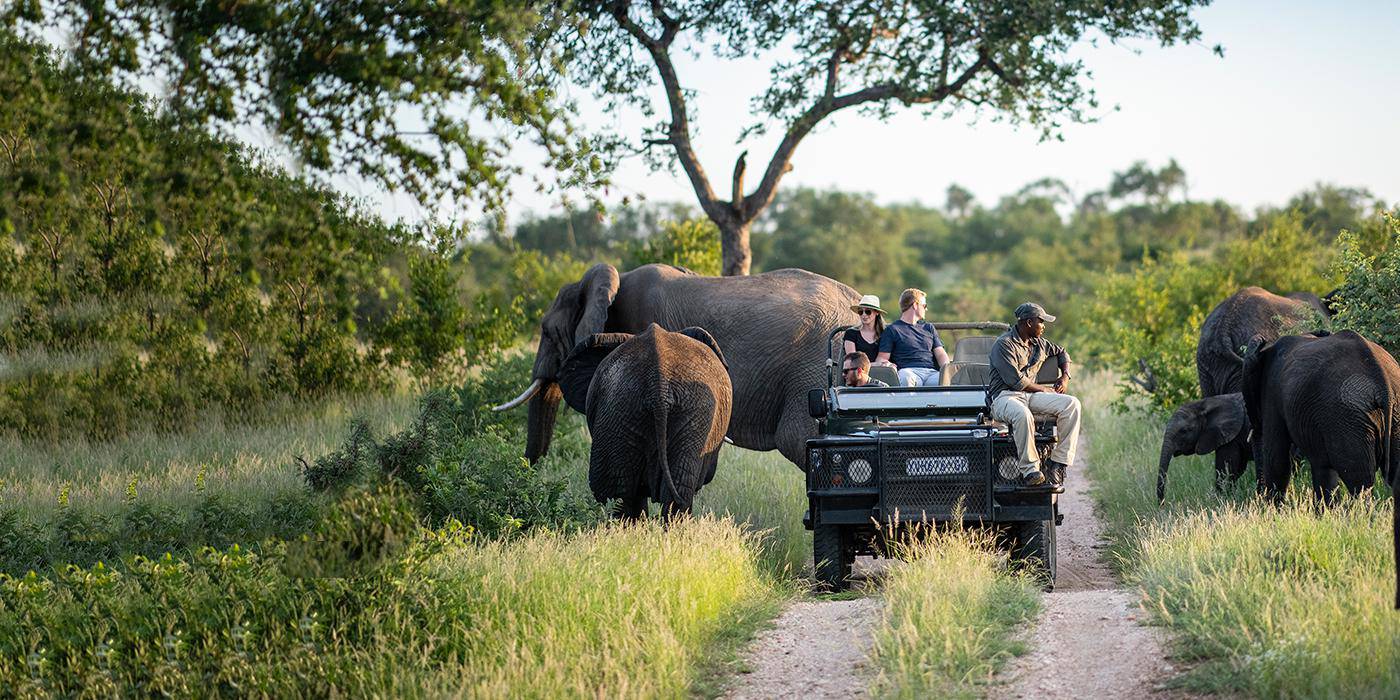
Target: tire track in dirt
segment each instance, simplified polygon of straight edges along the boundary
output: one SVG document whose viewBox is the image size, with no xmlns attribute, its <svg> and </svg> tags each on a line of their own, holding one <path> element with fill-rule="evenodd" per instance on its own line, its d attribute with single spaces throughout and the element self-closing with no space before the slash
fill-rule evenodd
<svg viewBox="0 0 1400 700">
<path fill-rule="evenodd" d="M 1045 595 L 1043 614 L 1028 640 L 1032 651 L 1014 661 L 1002 675 L 1007 691 L 993 691 L 990 695 L 1041 699 L 1052 698 L 1123 697 L 1185 698 L 1191 695 L 1161 687 L 1176 671 L 1166 657 L 1164 633 L 1158 628 L 1141 625 L 1136 594 L 1119 586 L 1104 558 L 1106 547 L 1101 534 L 1102 526 L 1094 512 L 1084 461 L 1086 441 L 1081 437 L 1080 454 L 1067 480 L 1067 491 L 1058 501 L 1065 523 L 1057 533 L 1058 566 L 1056 590 Z"/>
<path fill-rule="evenodd" d="M 866 697 L 870 679 L 868 655 L 875 621 L 880 618 L 880 599 L 868 597 L 848 600 L 809 600 L 796 602 L 775 620 L 774 627 L 759 634 L 746 650 L 747 671 L 738 677 L 723 698 L 734 700 L 761 700 L 784 697 L 800 697 L 805 700 Z"/>
</svg>

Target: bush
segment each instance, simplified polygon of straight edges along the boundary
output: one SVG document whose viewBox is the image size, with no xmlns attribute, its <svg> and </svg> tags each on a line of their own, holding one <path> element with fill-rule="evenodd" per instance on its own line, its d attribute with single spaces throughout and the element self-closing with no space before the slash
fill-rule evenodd
<svg viewBox="0 0 1400 700">
<path fill-rule="evenodd" d="M 1255 285 L 1280 293 L 1330 289 L 1331 279 L 1327 272 L 1333 254 L 1302 228 L 1297 215 L 1278 218 L 1257 237 L 1226 243 L 1211 260 L 1180 251 L 1157 260 L 1149 259 L 1132 271 L 1105 275 L 1085 320 L 1083 344 L 1090 354 L 1102 359 L 1121 376 L 1146 380 L 1145 364 L 1156 384 L 1145 405 L 1161 410 L 1171 410 L 1180 404 L 1200 397 L 1195 365 L 1195 351 L 1202 323 L 1216 305 L 1244 286 Z M 1125 378 L 1119 406 L 1127 396 L 1144 393 L 1142 385 Z"/>
<path fill-rule="evenodd" d="M 710 220 L 691 219 L 682 221 L 665 221 L 660 231 L 641 241 L 629 242 L 624 249 L 623 262 L 624 269 L 632 269 L 646 264 L 663 263 L 686 268 L 700 275 L 716 276 L 720 274 L 721 264 L 720 235 L 717 228 Z"/>
<path fill-rule="evenodd" d="M 455 520 L 488 537 L 502 537 L 521 531 L 567 527 L 597 522 L 604 514 L 595 502 L 571 490 L 567 479 L 549 475 L 527 462 L 520 453 L 524 440 L 523 416 L 491 412 L 489 407 L 505 400 L 529 378 L 529 358 L 518 356 L 489 363 L 481 368 L 482 379 L 471 379 L 454 392 L 432 391 L 421 401 L 419 414 L 409 427 L 376 443 L 363 425 L 353 430 L 343 447 L 317 460 L 303 471 L 309 485 L 318 490 L 342 490 L 348 486 L 388 481 L 402 483 L 416 497 L 421 514 L 436 526 Z"/>
<path fill-rule="evenodd" d="M 1333 323 L 1336 328 L 1353 330 L 1385 347 L 1393 356 L 1400 352 L 1400 214 L 1386 214 L 1385 219 L 1392 237 L 1392 245 L 1378 254 L 1365 246 L 1357 234 L 1344 231 L 1337 239 L 1337 258 L 1333 273 L 1343 280 L 1336 295 L 1339 308 Z"/>
</svg>

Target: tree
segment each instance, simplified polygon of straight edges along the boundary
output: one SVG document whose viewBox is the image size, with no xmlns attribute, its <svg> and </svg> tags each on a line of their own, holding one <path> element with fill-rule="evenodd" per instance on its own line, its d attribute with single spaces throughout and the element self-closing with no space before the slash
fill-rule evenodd
<svg viewBox="0 0 1400 700">
<path fill-rule="evenodd" d="M 578 2 L 574 9 L 589 21 L 574 25 L 567 46 L 573 78 L 589 83 L 611 109 L 631 105 L 649 116 L 655 113 L 652 69 L 661 85 L 667 117 L 642 137 L 642 148 L 663 147 L 666 155 L 655 160 L 656 165 L 678 163 L 687 175 L 703 211 L 721 230 L 724 275 L 746 274 L 750 266 L 749 233 L 752 222 L 772 201 L 781 178 L 791 169 L 794 150 L 819 123 L 842 110 L 856 109 L 885 118 L 901 107 L 920 107 L 928 114 L 946 115 L 962 107 L 984 110 L 1015 123 L 1027 123 L 1051 137 L 1063 122 L 1092 119 L 1084 110 L 1097 104 L 1092 89 L 1083 84 L 1084 67 L 1067 52 L 1085 37 L 1101 35 L 1112 41 L 1136 37 L 1152 38 L 1165 45 L 1197 38 L 1200 31 L 1188 11 L 1201 0 L 1136 0 L 1123 3 L 998 1 L 979 3 L 954 3 L 931 0 L 871 0 L 853 3 L 824 0 L 731 1 L 695 0 L 598 0 Z M 784 132 L 755 187 L 746 188 L 747 152 L 734 165 L 727 199 L 718 193 L 700 162 L 691 125 L 694 118 L 675 59 L 676 53 L 708 44 L 720 58 L 776 54 L 768 90 L 752 99 L 755 121 L 743 134 L 760 133 L 777 121 Z"/>
<path fill-rule="evenodd" d="M 278 135 L 291 154 L 312 172 L 329 173 L 346 169 L 434 205 L 444 195 L 502 208 L 510 177 L 522 171 L 510 158 L 512 145 L 526 138 L 543 147 L 560 177 L 555 186 L 599 186 L 606 164 L 591 140 L 573 129 L 571 105 L 553 90 L 563 66 L 559 52 L 546 40 L 569 15 L 555 12 L 553 3 L 530 0 L 407 0 L 388 4 L 377 0 L 224 2 L 22 0 L 0 6 L 0 27 L 26 32 L 30 38 L 70 36 L 69 58 L 84 76 L 113 79 L 129 87 L 159 85 L 166 109 L 184 125 L 209 125 L 229 134 L 238 126 L 260 126 Z"/>
</svg>

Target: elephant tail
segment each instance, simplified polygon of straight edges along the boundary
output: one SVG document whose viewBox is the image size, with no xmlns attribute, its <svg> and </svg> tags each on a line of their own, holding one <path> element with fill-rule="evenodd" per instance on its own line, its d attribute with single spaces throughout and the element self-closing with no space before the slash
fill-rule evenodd
<svg viewBox="0 0 1400 700">
<path fill-rule="evenodd" d="M 663 399 L 654 414 L 656 435 L 657 465 L 661 480 L 658 487 L 663 516 L 668 516 L 680 504 L 680 495 L 673 478 L 669 461 L 669 437 L 668 433 L 669 421 L 669 402 Z"/>
</svg>

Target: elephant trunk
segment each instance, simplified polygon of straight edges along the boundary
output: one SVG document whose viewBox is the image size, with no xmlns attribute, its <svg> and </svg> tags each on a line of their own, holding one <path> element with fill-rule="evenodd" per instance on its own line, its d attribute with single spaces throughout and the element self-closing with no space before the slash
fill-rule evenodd
<svg viewBox="0 0 1400 700">
<path fill-rule="evenodd" d="M 525 456 L 533 466 L 547 454 L 556 420 L 559 404 L 562 398 L 562 393 L 557 382 L 545 382 L 529 401 L 527 424 L 527 442 Z"/>
<path fill-rule="evenodd" d="M 1168 441 L 1164 440 L 1160 455 L 1159 468 L 1156 493 L 1160 506 L 1165 500 L 1165 491 L 1169 465 L 1173 456 L 1173 452 Z"/>
</svg>

